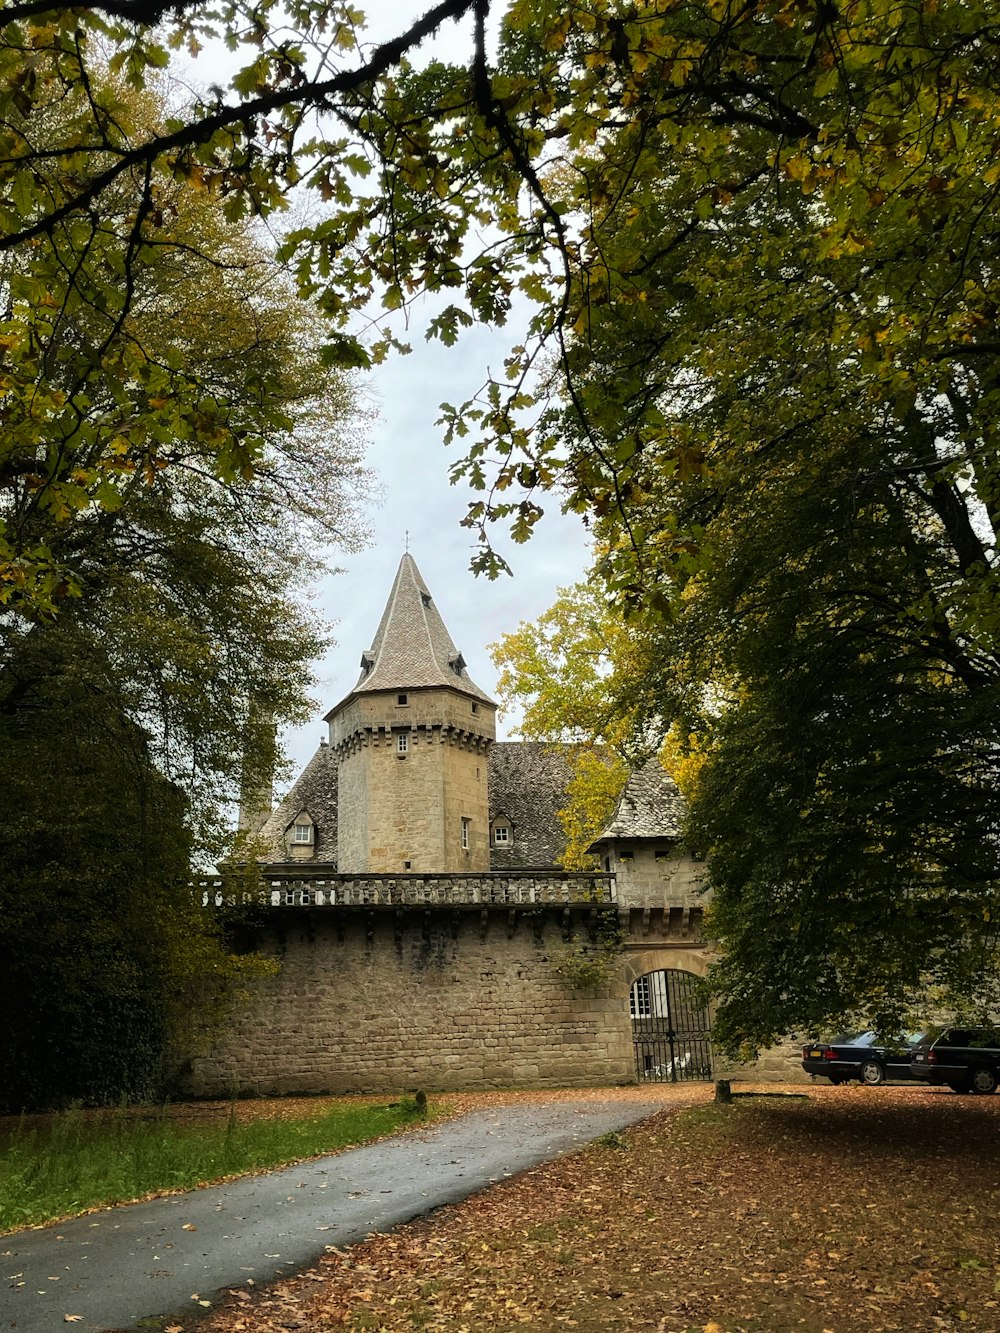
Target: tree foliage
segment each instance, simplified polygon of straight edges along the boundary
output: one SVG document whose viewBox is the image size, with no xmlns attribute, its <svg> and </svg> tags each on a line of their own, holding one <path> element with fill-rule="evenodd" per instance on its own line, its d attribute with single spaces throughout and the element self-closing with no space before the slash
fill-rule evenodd
<svg viewBox="0 0 1000 1333">
<path fill-rule="evenodd" d="M 641 682 L 648 668 L 647 643 L 638 626 L 626 626 L 594 584 L 583 584 L 561 591 L 555 604 L 534 623 L 524 623 L 490 647 L 493 659 L 500 672 L 497 689 L 502 711 L 515 707 L 523 709 L 518 732 L 527 739 L 565 745 L 570 768 L 566 807 L 559 812 L 567 841 L 563 864 L 573 870 L 593 864 L 586 851 L 608 822 L 627 779 L 630 762 L 638 762 L 659 739 L 654 732 L 644 735 L 639 710 Z"/>
<path fill-rule="evenodd" d="M 364 408 L 346 375 L 323 364 L 321 325 L 247 225 L 228 222 L 217 199 L 182 182 L 165 185 L 158 196 L 159 236 L 128 261 L 128 310 L 120 309 L 113 211 L 135 209 L 126 190 L 105 193 L 100 228 L 89 240 L 89 258 L 107 286 L 84 295 L 82 272 L 70 273 L 58 244 L 33 246 L 8 258 L 7 434 L 4 440 L 8 487 L 0 513 L 8 555 L 6 597 L 0 604 L 0 706 L 15 711 L 40 657 L 20 650 L 28 639 L 62 632 L 90 645 L 84 655 L 101 681 L 114 679 L 122 708 L 149 735 L 155 761 L 166 778 L 182 784 L 201 812 L 217 811 L 240 782 L 240 763 L 251 709 L 278 721 L 303 715 L 309 662 L 321 646 L 320 630 L 307 606 L 306 585 L 332 543 L 348 549 L 360 539 L 356 504 L 366 482 L 361 463 Z M 149 92 L 124 103 L 137 123 L 159 124 L 157 99 Z"/>
<path fill-rule="evenodd" d="M 329 210 L 289 235 L 282 253 L 337 329 L 327 356 L 360 363 L 392 345 L 394 313 L 429 291 L 437 302 L 428 332 L 449 344 L 472 322 L 503 323 L 525 298 L 536 310 L 502 367 L 469 402 L 443 407 L 447 436 L 465 442 L 454 472 L 482 491 L 467 520 L 484 534 L 499 519 L 524 540 L 551 494 L 595 523 L 605 550 L 597 572 L 610 592 L 659 642 L 648 677 L 654 713 L 700 735 L 705 798 L 691 812 L 716 888 L 716 926 L 731 961 L 717 972 L 726 1042 L 736 1047 L 857 1004 L 876 1016 L 896 1014 L 930 977 L 981 993 L 993 961 L 997 650 L 997 190 L 1000 185 L 1000 26 L 990 5 L 949 0 L 803 0 L 510 3 L 491 59 L 486 34 L 488 0 L 444 0 L 395 41 L 370 49 L 352 10 L 299 4 L 279 32 L 275 8 L 104 5 L 82 15 L 28 0 L 5 11 L 5 221 L 10 252 L 71 253 L 73 291 L 86 288 L 95 203 L 126 177 L 139 183 L 140 208 L 118 223 L 112 247 L 119 275 L 157 234 L 160 183 L 179 178 L 216 192 L 229 216 L 276 210 L 293 180 L 314 189 Z M 100 39 L 114 41 L 120 78 L 140 84 L 174 45 L 215 34 L 249 57 L 230 85 L 160 128 L 132 131 L 113 102 L 65 100 Z M 423 49 L 445 20 L 471 20 L 468 60 L 447 64 Z M 365 347 L 352 320 L 361 302 L 375 319 L 378 301 L 387 322 Z M 65 126 L 40 157 L 31 128 L 40 114 Z M 26 562 L 44 579 L 44 555 Z"/>
<path fill-rule="evenodd" d="M 723 948 L 712 982 L 721 1001 L 717 1033 L 724 1046 L 747 1053 L 793 1027 L 823 1027 L 853 1012 L 886 1030 L 937 1003 L 985 1007 L 996 999 L 997 696 L 995 358 L 995 182 L 988 166 L 997 146 L 989 46 L 968 10 L 857 6 L 810 27 L 799 20 L 735 35 L 727 51 L 752 48 L 761 70 L 800 67 L 768 114 L 707 117 L 661 153 L 635 190 L 616 176 L 615 209 L 591 242 L 606 277 L 600 300 L 581 300 L 577 334 L 565 350 L 574 398 L 564 422 L 575 441 L 569 470 L 609 549 L 601 570 L 626 604 L 661 627 L 649 708 L 699 735 L 706 759 L 692 804 L 690 836 L 706 858 L 715 900 L 710 923 Z M 627 209 L 654 180 L 630 224 Z"/>
<path fill-rule="evenodd" d="M 492 659 L 501 672 L 496 686 L 502 707 L 523 706 L 521 729 L 529 738 L 600 744 L 624 756 L 636 753 L 638 724 L 636 688 L 648 667 L 648 642 L 640 626 L 630 627 L 616 614 L 598 585 L 588 583 L 561 590 L 554 605 L 535 622 L 522 622 L 514 632 L 502 636 L 491 648 Z"/>
<path fill-rule="evenodd" d="M 85 639 L 51 631 L 23 645 L 23 654 L 40 656 L 33 670 L 23 660 L 22 673 L 32 681 L 17 712 L 0 711 L 0 738 L 4 759 L 0 787 L 5 815 L 0 834 L 0 947 L 5 961 L 0 981 L 0 1107 L 6 1113 L 73 1102 L 104 1104 L 161 1095 L 179 1064 L 199 1042 L 258 964 L 229 955 L 212 919 L 192 894 L 189 878 L 192 838 L 184 793 L 157 770 L 145 734 L 125 714 L 112 680 L 97 681 Z"/>
<path fill-rule="evenodd" d="M 247 539 L 287 526 L 286 555 L 303 536 L 311 550 L 319 543 L 350 544 L 357 533 L 350 506 L 360 450 L 346 423 L 357 397 L 323 355 L 324 323 L 302 301 L 251 224 L 230 220 L 220 199 L 185 177 L 165 176 L 148 197 L 143 179 L 131 170 L 115 177 L 83 213 L 71 212 L 48 232 L 9 249 L 0 272 L 0 380 L 5 426 L 0 455 L 0 605 L 29 620 L 53 615 L 95 580 L 88 554 L 95 533 L 126 527 L 149 494 L 168 486 L 190 506 L 200 484 L 210 507 L 224 490 L 241 495 L 232 513 Z M 12 92 L 14 123 L 21 123 L 16 105 L 25 106 L 32 153 L 44 164 L 58 159 L 60 138 L 88 143 L 86 121 L 98 108 L 126 138 L 154 135 L 162 128 L 168 88 L 157 83 L 137 91 L 99 48 L 74 83 L 59 65 L 58 53 L 44 45 L 20 66 L 37 100 Z M 9 207 L 29 214 L 25 180 L 8 162 Z M 36 161 L 32 186 L 51 203 L 63 177 L 49 183 Z"/>
<path fill-rule="evenodd" d="M 366 482 L 360 463 L 363 411 L 355 385 L 323 360 L 321 327 L 250 226 L 229 221 L 217 200 L 181 181 L 163 185 L 156 244 L 136 245 L 123 270 L 116 229 L 135 207 L 122 180 L 85 223 L 90 230 L 74 268 L 76 232 L 10 254 L 2 278 L 7 297 L 3 408 L 9 429 L 0 446 L 6 486 L 0 505 L 0 727 L 5 745 L 1 800 L 8 813 L 0 880 L 3 956 L 16 959 L 4 979 L 4 1096 L 11 1109 L 69 1098 L 98 1101 L 161 1091 L 182 1046 L 207 1028 L 250 965 L 229 956 L 189 887 L 191 869 L 226 851 L 232 799 L 274 765 L 274 728 L 250 724 L 264 715 L 275 724 L 305 715 L 311 662 L 324 641 L 306 587 L 332 544 L 349 548 L 360 539 L 355 503 Z M 157 123 L 158 100 L 149 92 L 122 102 L 136 124 Z M 61 115 L 102 94 L 93 68 L 87 89 L 67 89 Z M 49 107 L 44 128 L 59 120 Z"/>
<path fill-rule="evenodd" d="M 551 174 L 551 190 L 581 234 L 565 290 L 562 369 L 533 437 L 521 436 L 499 390 L 485 420 L 511 447 L 543 450 L 536 470 L 560 455 L 570 502 L 591 516 L 606 547 L 597 573 L 658 640 L 644 686 L 647 718 L 678 719 L 705 759 L 693 792 L 690 835 L 707 860 L 722 958 L 712 980 L 721 1003 L 717 1035 L 732 1050 L 749 1052 L 792 1027 L 821 1027 L 854 1012 L 886 1030 L 930 1002 L 985 1007 L 996 998 L 997 683 L 995 277 L 998 102 L 988 15 L 973 7 L 868 4 L 836 10 L 711 6 L 639 12 L 621 25 L 617 48 L 592 55 L 611 77 L 613 110 Z M 500 488 L 519 480 L 508 456 Z"/>
</svg>

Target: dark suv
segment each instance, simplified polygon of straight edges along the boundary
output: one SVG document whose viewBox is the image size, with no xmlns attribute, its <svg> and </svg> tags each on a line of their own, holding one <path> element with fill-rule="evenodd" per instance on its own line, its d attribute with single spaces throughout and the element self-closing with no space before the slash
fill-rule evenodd
<svg viewBox="0 0 1000 1333">
<path fill-rule="evenodd" d="M 986 1095 L 995 1092 L 1000 1081 L 1000 1028 L 992 1027 L 971 1028 L 949 1027 L 936 1036 L 930 1032 L 912 1049 L 911 1077 L 936 1085 L 944 1084 L 959 1092 Z"/>
</svg>

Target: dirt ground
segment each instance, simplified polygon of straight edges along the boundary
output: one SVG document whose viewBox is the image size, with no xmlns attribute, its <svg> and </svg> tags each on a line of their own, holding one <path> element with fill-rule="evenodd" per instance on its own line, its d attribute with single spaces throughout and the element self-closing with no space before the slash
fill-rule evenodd
<svg viewBox="0 0 1000 1333">
<path fill-rule="evenodd" d="M 399 1230 L 326 1255 L 314 1268 L 272 1287 L 234 1290 L 198 1323 L 199 1333 L 312 1333 L 327 1329 L 400 1330 L 655 1330 L 661 1333 L 858 1333 L 862 1330 L 1000 1329 L 1000 1097 L 977 1098 L 917 1087 L 805 1086 L 759 1089 L 728 1107 L 715 1104 L 707 1085 L 655 1089 L 665 1109 L 637 1127 L 499 1185 Z M 523 1099 L 579 1098 L 577 1091 L 561 1094 L 480 1094 L 443 1097 L 453 1111 Z M 593 1090 L 593 1099 L 649 1097 L 644 1089 Z"/>
</svg>

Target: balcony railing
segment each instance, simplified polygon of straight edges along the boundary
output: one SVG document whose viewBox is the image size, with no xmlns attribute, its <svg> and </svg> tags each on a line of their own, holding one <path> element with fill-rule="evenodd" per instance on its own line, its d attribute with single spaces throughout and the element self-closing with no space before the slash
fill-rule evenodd
<svg viewBox="0 0 1000 1333">
<path fill-rule="evenodd" d="M 615 903 L 615 878 L 613 874 L 504 872 L 476 874 L 396 875 L 337 875 L 299 872 L 284 874 L 264 874 L 256 881 L 244 875 L 204 877 L 194 882 L 204 905 L 254 905 L 262 907 L 344 907 L 469 906 L 608 904 Z"/>
</svg>

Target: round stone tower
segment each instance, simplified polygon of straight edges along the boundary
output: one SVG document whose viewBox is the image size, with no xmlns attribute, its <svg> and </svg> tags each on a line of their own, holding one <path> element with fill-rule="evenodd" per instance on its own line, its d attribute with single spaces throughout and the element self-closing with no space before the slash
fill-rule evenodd
<svg viewBox="0 0 1000 1333">
<path fill-rule="evenodd" d="M 372 648 L 362 655 L 361 674 L 353 690 L 327 714 L 330 743 L 338 764 L 338 872 L 351 874 L 483 872 L 490 868 L 487 752 L 495 737 L 496 704 L 472 681 L 411 555 L 402 557 Z"/>
</svg>

